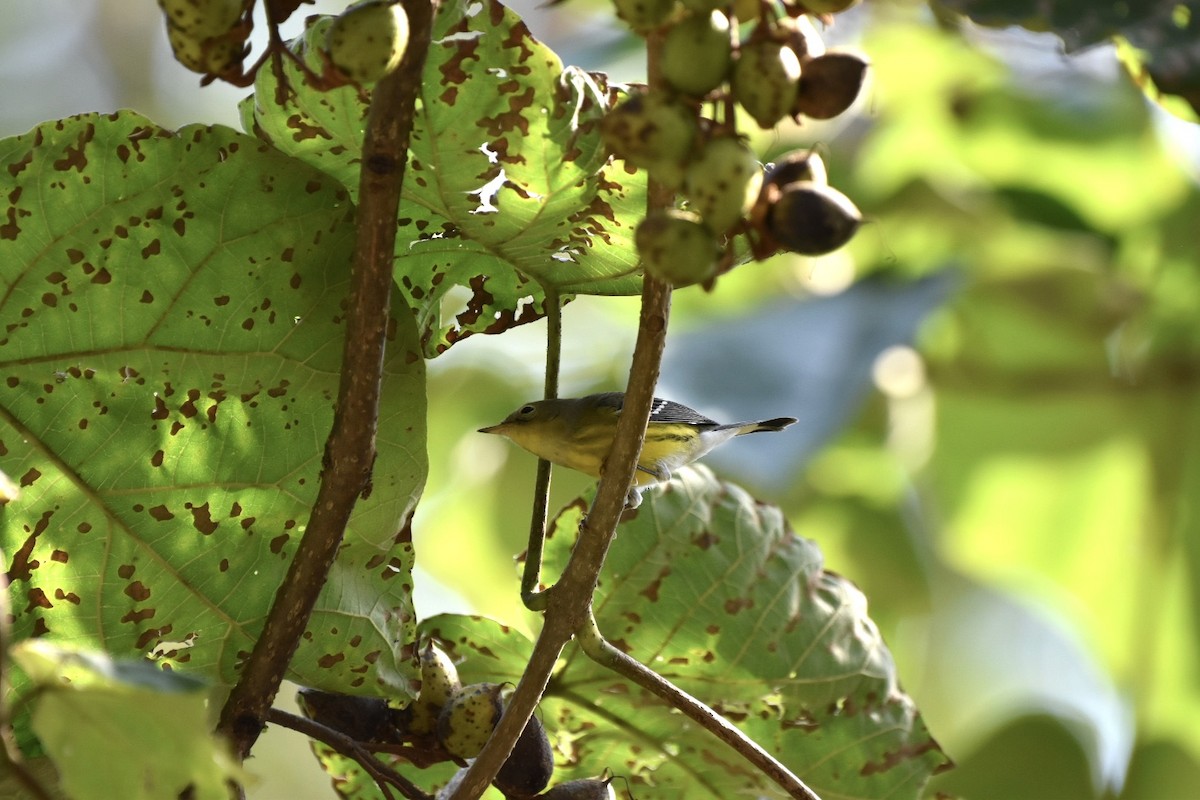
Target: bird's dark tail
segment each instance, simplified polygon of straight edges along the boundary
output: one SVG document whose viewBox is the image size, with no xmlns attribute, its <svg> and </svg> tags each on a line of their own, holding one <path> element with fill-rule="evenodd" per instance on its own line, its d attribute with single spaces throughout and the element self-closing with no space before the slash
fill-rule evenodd
<svg viewBox="0 0 1200 800">
<path fill-rule="evenodd" d="M 776 432 L 782 430 L 798 421 L 796 418 L 783 417 L 766 420 L 736 423 L 720 426 L 720 428 L 734 428 L 738 429 L 737 435 L 742 435 L 750 433 L 765 431 Z"/>
</svg>

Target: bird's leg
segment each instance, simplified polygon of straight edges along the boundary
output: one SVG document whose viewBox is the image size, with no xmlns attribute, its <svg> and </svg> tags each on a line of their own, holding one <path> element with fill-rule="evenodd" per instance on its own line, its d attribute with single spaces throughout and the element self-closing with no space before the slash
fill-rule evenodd
<svg viewBox="0 0 1200 800">
<path fill-rule="evenodd" d="M 656 482 L 668 482 L 672 476 L 670 470 L 661 465 L 655 465 L 654 468 L 649 468 L 639 464 L 637 469 L 654 477 Z"/>
</svg>

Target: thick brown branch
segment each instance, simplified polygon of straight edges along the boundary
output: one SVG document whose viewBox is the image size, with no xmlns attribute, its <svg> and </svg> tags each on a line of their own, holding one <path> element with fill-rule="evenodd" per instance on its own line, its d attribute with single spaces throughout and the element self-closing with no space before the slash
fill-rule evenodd
<svg viewBox="0 0 1200 800">
<path fill-rule="evenodd" d="M 375 85 L 363 147 L 356 243 L 352 266 L 341 377 L 333 427 L 326 445 L 321 483 L 306 530 L 273 603 L 262 633 L 222 711 L 218 730 L 232 741 L 239 755 L 246 758 L 258 736 L 335 557 L 356 499 L 369 489 L 373 462 L 384 349 L 389 320 L 397 213 L 416 101 L 429 42 L 433 9 L 428 0 L 404 0 L 411 27 L 410 45 L 399 68 Z"/>
</svg>

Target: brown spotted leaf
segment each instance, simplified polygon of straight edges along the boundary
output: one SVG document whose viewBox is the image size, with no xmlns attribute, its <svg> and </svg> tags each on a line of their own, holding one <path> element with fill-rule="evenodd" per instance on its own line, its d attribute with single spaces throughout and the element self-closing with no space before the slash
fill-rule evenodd
<svg viewBox="0 0 1200 800">
<path fill-rule="evenodd" d="M 425 353 L 432 357 L 470 333 L 497 333 L 543 315 L 544 285 L 564 294 L 632 294 L 641 288 L 631 233 L 644 208 L 644 178 L 608 165 L 597 124 L 613 96 L 603 76 L 564 66 L 554 53 L 533 37 L 519 17 L 494 0 L 451 0 L 439 6 L 418 109 L 399 218 L 396 280 L 417 317 Z M 308 87 L 298 69 L 289 62 L 285 70 L 293 92 L 281 93 L 272 70 L 260 71 L 255 94 L 242 104 L 243 126 L 268 142 L 338 178 L 354 195 L 358 185 L 358 158 L 367 107 L 352 87 L 323 92 Z M 314 72 L 322 70 L 321 50 L 330 18 L 312 18 L 306 33 L 292 45 Z"/>
<path fill-rule="evenodd" d="M 25 135 L 0 141 L 0 164 L 6 187 L 0 253 L 0 468 L 20 484 L 21 494 L 1 509 L 0 549 L 6 557 L 15 635 L 49 637 L 128 658 L 147 657 L 228 685 L 256 637 L 305 524 L 317 487 L 337 388 L 352 234 L 352 204 L 340 183 L 253 138 L 228 129 L 191 126 L 172 133 L 131 112 L 46 123 Z M 341 691 L 405 692 L 408 685 L 407 643 L 411 641 L 411 548 L 406 525 L 424 477 L 424 381 L 414 324 L 405 318 L 389 349 L 374 490 L 357 508 L 343 549 L 292 667 L 293 680 Z"/>
<path fill-rule="evenodd" d="M 917 797 L 929 776 L 948 762 L 924 724 L 912 700 L 900 689 L 893 660 L 866 612 L 866 599 L 849 581 L 824 569 L 818 547 L 792 532 L 778 509 L 758 503 L 737 487 L 717 481 L 707 469 L 682 469 L 664 493 L 651 490 L 633 518 L 621 525 L 601 576 L 594 609 L 601 629 L 610 640 L 688 692 L 710 704 L 794 770 L 823 800 Z M 779 796 L 778 789 L 710 735 L 666 708 L 660 700 L 600 667 L 575 647 L 568 647 L 541 706 L 543 720 L 561 749 L 556 780 L 596 775 L 606 768 L 629 779 L 632 794 L 640 799 Z M 422 632 L 439 638 L 458 660 L 462 680 L 516 680 L 530 649 L 521 635 L 483 620 L 445 615 L 421 623 Z M 586 506 L 583 499 L 561 511 L 546 552 L 551 577 L 563 566 Z"/>
</svg>

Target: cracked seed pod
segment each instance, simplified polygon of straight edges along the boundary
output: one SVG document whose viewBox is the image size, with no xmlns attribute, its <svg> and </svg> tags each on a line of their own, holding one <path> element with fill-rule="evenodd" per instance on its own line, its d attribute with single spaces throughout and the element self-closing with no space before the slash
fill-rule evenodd
<svg viewBox="0 0 1200 800">
<path fill-rule="evenodd" d="M 168 40 L 177 61 L 189 70 L 202 74 L 218 74 L 228 71 L 240 62 L 245 52 L 244 42 L 224 36 L 220 36 L 203 39 L 198 39 L 168 25 Z"/>
<path fill-rule="evenodd" d="M 416 734 L 428 734 L 434 731 L 441 710 L 462 687 L 455 665 L 448 655 L 429 640 L 420 655 L 421 687 L 418 697 L 412 702 L 409 732 Z"/>
<path fill-rule="evenodd" d="M 231 30 L 241 17 L 244 10 L 244 0 L 158 0 L 158 4 L 164 12 L 170 27 L 196 40 L 202 40 L 226 33 Z"/>
<path fill-rule="evenodd" d="M 464 759 L 474 758 L 483 748 L 500 718 L 502 712 L 501 693 L 504 685 L 496 683 L 478 683 L 462 687 L 442 709 L 437 722 L 437 737 L 447 752 Z"/>
<path fill-rule="evenodd" d="M 688 109 L 671 101 L 658 92 L 643 92 L 632 96 L 607 113 L 601 124 L 601 136 L 613 154 L 634 166 L 649 169 L 652 177 L 672 188 L 678 188 L 682 181 L 684 163 L 689 155 L 698 132 L 698 127 L 694 114 Z"/>
<path fill-rule="evenodd" d="M 655 209 L 640 223 L 635 233 L 635 241 L 643 266 L 647 273 L 678 288 L 705 281 L 715 276 L 719 261 L 720 252 L 711 229 L 694 213 L 672 209 Z"/>
<path fill-rule="evenodd" d="M 360 84 L 368 84 L 379 80 L 398 66 L 407 47 L 409 32 L 408 18 L 402 6 L 394 0 L 363 0 L 349 7 L 334 19 L 326 32 L 326 46 L 330 62 L 350 80 Z"/>
<path fill-rule="evenodd" d="M 768 209 L 766 223 L 767 231 L 784 249 L 804 255 L 815 256 L 834 251 L 846 244 L 853 236 L 862 222 L 861 213 L 845 195 L 830 186 L 801 181 L 785 186 Z"/>
<path fill-rule="evenodd" d="M 743 47 L 733 69 L 731 85 L 734 98 L 758 124 L 761 128 L 770 129 L 789 113 L 795 101 L 801 72 L 800 62 L 794 51 L 786 45 L 770 40 L 762 40 L 749 43 Z"/>
<path fill-rule="evenodd" d="M 685 175 L 684 190 L 692 211 L 698 213 L 710 229 L 717 233 L 723 233 L 744 217 L 758 196 L 763 181 L 763 171 L 753 151 L 741 140 L 734 136 L 721 136 L 707 142 L 698 157 L 689 164 Z"/>
<path fill-rule="evenodd" d="M 558 784 L 539 797 L 545 800 L 615 800 L 616 795 L 611 786 L 612 778 L 607 779 L 586 779 L 574 780 Z"/>
<path fill-rule="evenodd" d="M 836 14 L 844 11 L 857 4 L 861 0 L 803 0 L 803 5 L 809 13 L 818 14 Z"/>
<path fill-rule="evenodd" d="M 654 29 L 664 24 L 674 8 L 674 0 L 614 0 L 614 4 L 618 17 L 625 21 L 635 32 L 644 33 Z"/>
<path fill-rule="evenodd" d="M 786 185 L 801 181 L 806 181 L 823 185 L 827 183 L 827 174 L 825 166 L 819 154 L 812 150 L 796 150 L 788 153 L 776 160 L 769 168 L 765 177 L 765 186 L 776 186 L 782 189 Z"/>
<path fill-rule="evenodd" d="M 661 67 L 663 76 L 673 88 L 688 95 L 702 97 L 722 84 L 729 75 L 732 64 L 732 55 L 729 18 L 720 11 L 714 10 L 709 12 L 701 12 L 687 17 L 672 27 L 666 35 L 662 47 Z"/>
<path fill-rule="evenodd" d="M 864 83 L 868 62 L 860 56 L 852 53 L 832 51 L 806 62 L 798 86 L 797 96 L 792 112 L 823 121 L 835 117 L 847 110 L 855 101 Z"/>
<path fill-rule="evenodd" d="M 535 795 L 547 786 L 553 774 L 554 764 L 553 751 L 550 741 L 540 720 L 535 716 L 531 716 L 509 755 L 497 773 L 493 783 L 507 797 L 525 798 Z"/>
</svg>

